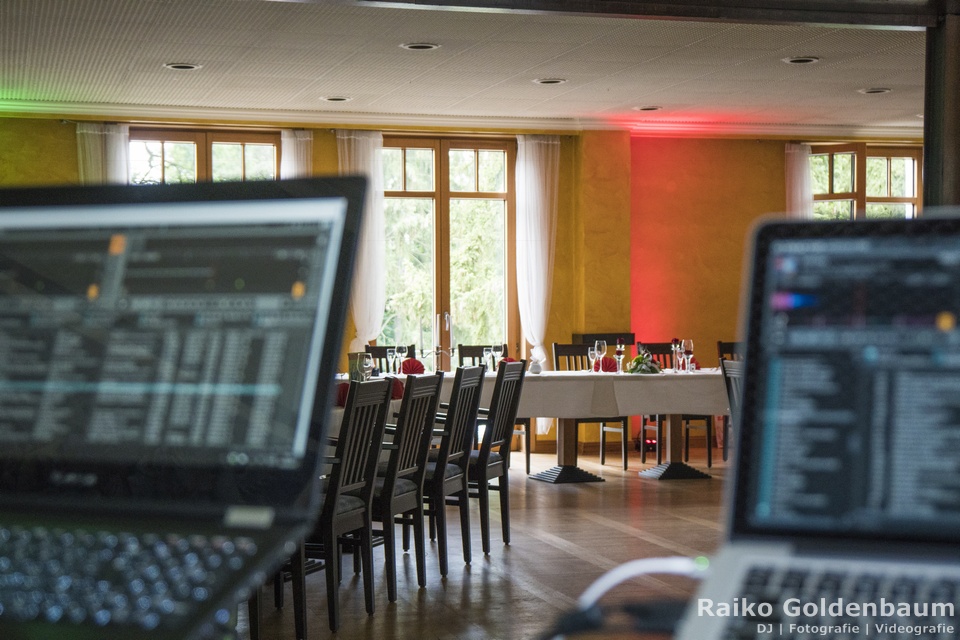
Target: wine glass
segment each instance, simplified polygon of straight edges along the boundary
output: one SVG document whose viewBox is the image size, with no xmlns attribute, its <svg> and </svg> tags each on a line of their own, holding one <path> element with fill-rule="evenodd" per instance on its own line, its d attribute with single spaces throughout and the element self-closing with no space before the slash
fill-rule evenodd
<svg viewBox="0 0 960 640">
<path fill-rule="evenodd" d="M 373 357 L 371 353 L 362 353 L 361 356 L 361 364 L 363 375 L 363 380 L 368 380 L 371 378 L 373 367 Z"/>
<path fill-rule="evenodd" d="M 494 358 L 494 368 L 495 370 L 503 355 L 503 344 L 494 344 L 492 347 L 492 354 Z"/>
<path fill-rule="evenodd" d="M 624 356 L 625 350 L 622 341 L 618 341 L 615 347 L 615 357 L 617 364 L 617 373 L 622 373 L 622 363 Z"/>
<path fill-rule="evenodd" d="M 405 345 L 398 345 L 396 348 L 396 353 L 399 360 L 401 361 L 407 358 L 408 352 L 408 347 Z"/>
<path fill-rule="evenodd" d="M 483 362 L 489 367 L 491 367 L 492 347 L 486 347 L 486 346 L 482 348 Z"/>
<path fill-rule="evenodd" d="M 590 372 L 594 371 L 594 364 L 597 358 L 597 351 L 595 346 L 590 346 L 587 351 L 587 355 L 590 363 Z"/>
<path fill-rule="evenodd" d="M 684 339 L 681 344 L 684 363 L 683 369 L 689 372 L 694 370 L 693 359 L 693 343 L 692 339 Z"/>
<path fill-rule="evenodd" d="M 392 373 L 400 370 L 396 361 L 397 357 L 397 353 L 395 348 L 389 347 L 386 350 L 386 355 L 387 365 L 392 369 Z"/>
<path fill-rule="evenodd" d="M 603 359 L 606 355 L 607 345 L 605 340 L 597 340 L 595 343 L 596 357 L 600 362 L 598 369 L 598 371 L 603 371 Z"/>
</svg>

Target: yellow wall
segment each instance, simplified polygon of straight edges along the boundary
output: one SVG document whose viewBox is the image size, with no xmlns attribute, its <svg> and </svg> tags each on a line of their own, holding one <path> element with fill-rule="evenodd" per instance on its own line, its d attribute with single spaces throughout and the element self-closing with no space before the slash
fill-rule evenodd
<svg viewBox="0 0 960 640">
<path fill-rule="evenodd" d="M 66 123 L 53 119 L 42 120 L 9 118 L 0 118 L 0 185 L 9 187 L 79 184 L 78 163 L 76 141 L 76 126 L 72 123 Z"/>
<path fill-rule="evenodd" d="M 573 332 L 633 330 L 643 340 L 693 337 L 700 359 L 712 363 L 716 340 L 735 337 L 743 243 L 750 224 L 760 215 L 784 208 L 783 141 L 670 138 L 632 138 L 624 131 L 587 131 L 561 136 L 559 211 L 551 308 L 545 344 L 570 341 Z M 0 118 L 0 186 L 75 184 L 78 180 L 75 126 L 55 119 Z M 314 129 L 314 174 L 336 175 L 338 163 L 335 135 L 329 128 Z M 585 428 L 582 440 L 596 441 L 596 428 Z M 344 346 L 354 329 L 349 318 Z"/>
<path fill-rule="evenodd" d="M 632 231 L 632 325 L 638 340 L 661 341 L 677 338 L 693 338 L 695 354 L 704 366 L 716 366 L 716 341 L 736 338 L 740 283 L 746 236 L 754 221 L 765 214 L 782 212 L 785 206 L 784 141 L 639 137 L 632 141 L 633 226 Z"/>
</svg>

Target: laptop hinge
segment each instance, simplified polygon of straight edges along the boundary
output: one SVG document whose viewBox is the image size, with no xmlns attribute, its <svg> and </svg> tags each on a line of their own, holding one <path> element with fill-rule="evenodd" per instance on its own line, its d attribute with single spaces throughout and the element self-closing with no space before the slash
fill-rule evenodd
<svg viewBox="0 0 960 640">
<path fill-rule="evenodd" d="M 275 516 L 274 509 L 269 507 L 249 506 L 232 506 L 227 508 L 224 517 L 224 525 L 228 527 L 262 529 L 267 529 L 272 526 Z"/>
</svg>

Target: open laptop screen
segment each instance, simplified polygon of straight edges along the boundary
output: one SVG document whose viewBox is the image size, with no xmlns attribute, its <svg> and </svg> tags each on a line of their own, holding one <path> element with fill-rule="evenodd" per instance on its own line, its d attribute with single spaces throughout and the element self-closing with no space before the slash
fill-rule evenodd
<svg viewBox="0 0 960 640">
<path fill-rule="evenodd" d="M 146 448 L 154 462 L 169 458 L 182 464 L 215 462 L 290 467 L 305 453 L 319 350 L 310 348 L 325 331 L 328 308 L 343 227 L 344 200 L 317 201 L 290 200 L 271 204 L 268 217 L 257 202 L 114 205 L 7 213 L 0 217 L 0 439 L 0 455 L 39 456 L 83 460 L 142 460 Z"/>
<path fill-rule="evenodd" d="M 187 495 L 212 503 L 279 505 L 292 500 L 316 478 L 320 448 L 339 351 L 365 182 L 359 178 L 318 178 L 275 182 L 7 191 L 0 212 L 0 498 L 40 494 L 63 497 L 72 492 L 175 500 Z"/>
<path fill-rule="evenodd" d="M 805 224 L 773 223 L 758 230 L 748 324 L 748 383 L 745 388 L 740 471 L 735 502 L 735 528 L 742 532 L 777 532 L 879 539 L 957 540 L 960 536 L 960 253 L 960 222 L 953 219 L 928 219 L 915 221 Z"/>
</svg>

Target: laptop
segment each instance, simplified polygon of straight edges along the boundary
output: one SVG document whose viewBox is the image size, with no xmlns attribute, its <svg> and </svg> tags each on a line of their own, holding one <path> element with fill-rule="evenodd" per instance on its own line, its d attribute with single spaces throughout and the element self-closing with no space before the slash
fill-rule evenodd
<svg viewBox="0 0 960 640">
<path fill-rule="evenodd" d="M 744 307 L 746 350 L 743 396 L 733 477 L 729 483 L 727 535 L 702 586 L 688 607 L 676 636 L 684 640 L 732 638 L 960 638 L 960 402 L 960 218 L 926 216 L 922 219 L 851 222 L 767 222 L 756 229 Z"/>
<path fill-rule="evenodd" d="M 227 630 L 238 602 L 246 600 L 293 551 L 295 542 L 309 532 L 319 512 L 319 456 L 339 354 L 365 184 L 360 176 L 271 182 L 14 190 L 0 195 L 0 638 L 201 638 Z"/>
</svg>

